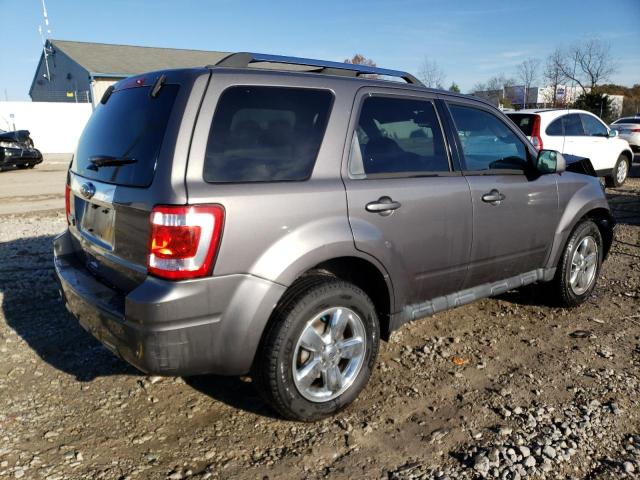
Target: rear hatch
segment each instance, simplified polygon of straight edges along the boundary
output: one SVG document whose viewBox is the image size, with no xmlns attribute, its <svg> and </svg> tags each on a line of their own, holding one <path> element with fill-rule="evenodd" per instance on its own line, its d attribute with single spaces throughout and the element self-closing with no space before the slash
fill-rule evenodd
<svg viewBox="0 0 640 480">
<path fill-rule="evenodd" d="M 158 204 L 186 204 L 184 180 L 189 141 L 195 115 L 190 116 L 185 113 L 196 110 L 208 79 L 208 71 L 203 69 L 191 69 L 152 73 L 124 80 L 109 88 L 97 105 L 82 134 L 69 171 L 67 190 L 67 213 L 73 241 L 75 262 L 112 287 L 127 293 L 143 281 L 147 273 L 147 262 L 151 209 Z"/>
</svg>

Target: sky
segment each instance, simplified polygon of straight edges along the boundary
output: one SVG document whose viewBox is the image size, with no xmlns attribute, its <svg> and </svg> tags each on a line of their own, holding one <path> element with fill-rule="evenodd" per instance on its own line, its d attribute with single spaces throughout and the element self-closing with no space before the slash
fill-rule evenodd
<svg viewBox="0 0 640 480">
<path fill-rule="evenodd" d="M 640 0 L 618 0 L 611 2 L 588 0 L 537 0 L 533 1 L 465 0 L 369 0 L 271 1 L 191 0 L 46 0 L 52 34 L 46 36 L 53 39 L 221 51 L 249 51 L 341 61 L 360 52 L 382 67 L 417 73 L 426 56 L 445 72 L 445 87 L 455 81 L 465 93 L 475 84 L 500 73 L 517 78 L 517 65 L 530 56 L 544 61 L 556 47 L 567 47 L 593 36 L 611 44 L 617 71 L 610 79 L 615 83 L 629 86 L 640 82 Z M 42 48 L 38 27 L 42 22 L 41 0 L 0 0 L 2 19 L 0 33 L 0 100 L 26 100 Z"/>
</svg>

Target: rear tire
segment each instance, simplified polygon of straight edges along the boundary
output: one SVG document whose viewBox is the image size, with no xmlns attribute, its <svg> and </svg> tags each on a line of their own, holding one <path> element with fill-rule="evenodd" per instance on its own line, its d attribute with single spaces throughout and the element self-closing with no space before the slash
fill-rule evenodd
<svg viewBox="0 0 640 480">
<path fill-rule="evenodd" d="M 616 188 L 622 186 L 625 182 L 629 174 L 630 164 L 629 159 L 625 155 L 621 154 L 618 159 L 614 167 L 611 175 L 606 177 L 606 186 L 612 188 Z"/>
<path fill-rule="evenodd" d="M 561 307 L 574 307 L 581 304 L 589 298 L 595 287 L 600 271 L 603 255 L 603 243 L 601 233 L 593 221 L 589 220 L 582 220 L 574 229 L 568 240 L 564 250 L 553 281 L 551 285 L 552 293 Z"/>
<path fill-rule="evenodd" d="M 292 286 L 287 297 L 277 309 L 264 336 L 254 364 L 254 380 L 263 398 L 282 416 L 289 419 L 304 421 L 315 421 L 334 414 L 354 401 L 369 379 L 375 363 L 379 345 L 379 324 L 374 305 L 364 291 L 352 284 L 328 275 L 313 275 L 299 281 Z"/>
</svg>

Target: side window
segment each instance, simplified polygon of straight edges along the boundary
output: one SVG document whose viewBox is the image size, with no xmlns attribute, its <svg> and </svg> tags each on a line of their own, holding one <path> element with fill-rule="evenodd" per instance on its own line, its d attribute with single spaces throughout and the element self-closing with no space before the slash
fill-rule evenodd
<svg viewBox="0 0 640 480">
<path fill-rule="evenodd" d="M 585 135 L 582 123 L 578 114 L 570 114 L 562 117 L 564 132 L 565 136 L 583 136 Z"/>
<path fill-rule="evenodd" d="M 546 134 L 550 136 L 563 136 L 563 118 L 561 117 L 556 119 L 548 126 L 546 130 Z"/>
<path fill-rule="evenodd" d="M 310 177 L 324 134 L 332 102 L 332 95 L 329 91 L 297 88 L 237 86 L 226 89 L 220 97 L 213 120 L 207 144 L 203 176 L 205 181 L 215 183 L 293 181 L 302 181 Z"/>
<path fill-rule="evenodd" d="M 439 122 L 433 105 L 430 101 L 384 97 L 369 97 L 364 100 L 352 144 L 349 166 L 350 173 L 354 176 L 395 173 L 418 174 L 433 172 L 450 172 L 449 163 Z"/>
<path fill-rule="evenodd" d="M 527 163 L 527 150 L 524 143 L 520 139 L 504 122 L 494 115 L 486 111 L 471 107 L 449 104 L 463 152 L 467 171 L 478 171 L 499 169 L 518 170 L 524 170 Z"/>
<path fill-rule="evenodd" d="M 586 135 L 591 136 L 595 136 L 604 137 L 608 136 L 608 130 L 599 120 L 592 116 L 584 114 L 580 114 L 582 122 Z"/>
</svg>

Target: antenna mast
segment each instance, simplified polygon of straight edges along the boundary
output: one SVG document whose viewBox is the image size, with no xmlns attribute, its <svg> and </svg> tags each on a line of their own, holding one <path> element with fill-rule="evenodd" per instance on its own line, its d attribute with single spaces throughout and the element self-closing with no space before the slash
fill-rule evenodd
<svg viewBox="0 0 640 480">
<path fill-rule="evenodd" d="M 40 34 L 43 47 L 43 52 L 45 64 L 46 72 L 46 76 L 47 81 L 51 81 L 51 77 L 48 62 L 48 56 L 49 54 L 46 43 L 46 37 L 50 37 L 51 32 L 48 15 L 46 7 L 45 0 L 41 0 L 43 17 L 44 21 L 44 33 L 43 30 L 43 25 L 41 24 L 37 27 Z"/>
</svg>

